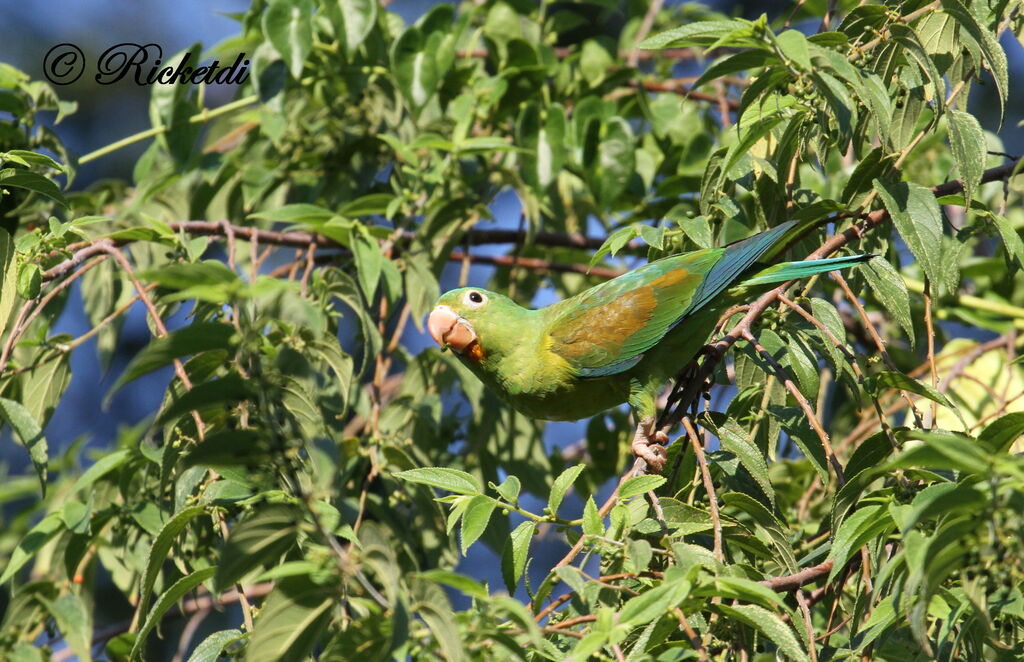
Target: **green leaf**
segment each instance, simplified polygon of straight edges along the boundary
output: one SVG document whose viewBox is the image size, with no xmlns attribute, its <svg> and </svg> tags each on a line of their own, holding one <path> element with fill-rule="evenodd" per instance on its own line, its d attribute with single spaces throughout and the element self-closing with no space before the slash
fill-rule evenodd
<svg viewBox="0 0 1024 662">
<path fill-rule="evenodd" d="M 81 597 L 73 593 L 66 593 L 55 601 L 42 600 L 48 610 L 53 617 L 70 650 L 74 652 L 80 662 L 91 662 L 92 630 L 89 613 Z"/>
<path fill-rule="evenodd" d="M 899 372 L 886 371 L 868 377 L 865 381 L 865 388 L 869 393 L 878 394 L 881 386 L 904 390 L 921 396 L 933 401 L 953 411 L 963 423 L 964 421 L 957 407 L 944 395 L 930 386 Z"/>
<path fill-rule="evenodd" d="M 217 568 L 213 567 L 209 567 L 194 572 L 181 578 L 169 587 L 158 599 L 150 611 L 140 629 L 130 654 L 131 659 L 140 659 L 147 636 L 160 622 L 164 614 L 185 595 L 213 576 Z"/>
<path fill-rule="evenodd" d="M 589 39 L 584 42 L 580 51 L 579 61 L 580 71 L 584 80 L 592 87 L 597 87 L 613 69 L 614 62 L 611 56 L 598 40 Z"/>
<path fill-rule="evenodd" d="M 464 594 L 468 596 L 480 599 L 488 599 L 489 593 L 486 587 L 477 581 L 465 575 L 442 569 L 432 569 L 416 574 L 420 578 L 447 585 L 460 591 Z"/>
<path fill-rule="evenodd" d="M 292 547 L 298 533 L 301 516 L 294 508 L 282 505 L 272 505 L 256 511 L 233 527 L 220 555 L 214 585 L 218 590 L 224 590 L 234 584 L 255 568 L 269 561 L 275 560 Z"/>
<path fill-rule="evenodd" d="M 312 48 L 313 34 L 312 24 L 313 18 L 313 0 L 272 0 L 264 15 L 262 24 L 264 33 L 287 65 L 292 76 L 297 80 L 301 78 L 305 61 Z"/>
<path fill-rule="evenodd" d="M 0 230 L 0 337 L 7 338 L 4 334 L 6 326 L 12 313 L 17 298 L 16 293 L 16 282 L 18 269 L 15 257 L 15 247 L 11 235 L 5 230 Z"/>
<path fill-rule="evenodd" d="M 434 54 L 426 49 L 426 40 L 418 27 L 413 26 L 407 29 L 394 44 L 391 53 L 392 71 L 399 89 L 415 114 L 436 94 L 439 79 Z"/>
<path fill-rule="evenodd" d="M 566 157 L 566 110 L 559 104 L 553 104 L 546 109 L 543 120 L 538 104 L 530 103 L 524 106 L 517 123 L 518 144 L 527 151 L 521 155 L 523 177 L 531 186 L 540 191 L 545 189 L 555 180 L 562 168 Z"/>
<path fill-rule="evenodd" d="M 65 170 L 64 166 L 47 155 L 31 151 L 15 149 L 4 153 L 0 153 L 0 160 L 9 159 L 14 160 L 22 165 L 28 166 L 35 165 L 53 169 L 63 173 Z"/>
<path fill-rule="evenodd" d="M 221 657 L 222 653 L 226 647 L 235 642 L 244 639 L 247 635 L 241 631 L 236 629 L 231 629 L 215 632 L 206 637 L 193 651 L 186 662 L 215 662 Z"/>
<path fill-rule="evenodd" d="M 498 486 L 490 485 L 504 500 L 514 505 L 518 504 L 518 499 L 521 489 L 521 485 L 519 479 L 515 476 L 509 475 L 502 484 Z"/>
<path fill-rule="evenodd" d="M 962 28 L 958 34 L 964 42 L 973 40 L 973 50 L 980 50 L 983 54 L 985 61 L 989 68 L 996 86 L 1000 103 L 1000 125 L 1005 114 L 1005 107 L 1008 96 L 1009 80 L 1007 58 L 1003 49 L 994 35 L 979 24 L 974 14 L 959 0 L 942 0 L 942 10 L 952 16 Z"/>
<path fill-rule="evenodd" d="M 621 117 L 613 117 L 604 125 L 601 139 L 598 146 L 596 159 L 590 166 L 596 186 L 597 197 L 602 205 L 611 205 L 625 189 L 635 170 L 635 152 L 633 142 L 633 133 L 629 123 Z"/>
<path fill-rule="evenodd" d="M 703 85 L 716 79 L 752 69 L 764 67 L 778 62 L 777 56 L 770 52 L 761 50 L 746 50 L 725 57 L 708 66 L 696 81 L 692 84 L 692 89 L 698 89 Z"/>
<path fill-rule="evenodd" d="M 993 453 L 1005 453 L 1024 433 L 1024 412 L 1016 412 L 1007 414 L 996 419 L 987 425 L 978 436 L 978 441 L 982 443 Z"/>
<path fill-rule="evenodd" d="M 629 226 L 618 229 L 606 238 L 590 260 L 589 266 L 592 267 L 598 263 L 605 255 L 610 254 L 613 256 L 639 234 L 639 230 L 637 225 L 629 225 Z"/>
<path fill-rule="evenodd" d="M 162 425 L 174 421 L 178 418 L 194 410 L 202 412 L 213 409 L 222 411 L 254 396 L 251 385 L 238 374 L 233 372 L 224 377 L 207 381 L 196 385 L 176 399 L 157 416 L 156 425 Z"/>
<path fill-rule="evenodd" d="M 771 540 L 779 553 L 775 558 L 793 572 L 798 570 L 791 543 L 786 531 L 776 515 L 763 504 L 746 494 L 738 492 L 729 492 L 721 495 L 720 502 L 731 508 L 735 508 L 749 515 Z"/>
<path fill-rule="evenodd" d="M 226 303 L 243 291 L 244 284 L 237 274 L 219 260 L 205 260 L 200 262 L 190 263 L 174 263 L 139 273 L 141 280 L 157 283 L 166 288 L 177 290 L 174 294 L 164 295 L 164 301 L 176 301 L 194 298 L 216 304 Z"/>
<path fill-rule="evenodd" d="M 548 506 L 548 510 L 551 515 L 557 516 L 558 509 L 566 493 L 579 476 L 585 467 L 585 464 L 578 464 L 563 471 L 554 481 L 549 495 Z"/>
<path fill-rule="evenodd" d="M 712 606 L 714 610 L 719 612 L 728 619 L 741 622 L 759 631 L 779 647 L 779 650 L 791 660 L 799 662 L 808 661 L 809 657 L 790 627 L 774 613 L 762 607 L 755 605 L 741 605 L 729 606 L 721 604 Z"/>
<path fill-rule="evenodd" d="M 350 60 L 373 29 L 377 21 L 378 9 L 378 3 L 374 0 L 333 0 L 322 4 L 329 15 L 334 28 L 335 37 L 345 50 Z"/>
<path fill-rule="evenodd" d="M 694 22 L 650 36 L 639 44 L 638 48 L 651 50 L 655 49 L 678 48 L 690 46 L 710 46 L 723 37 L 738 31 L 749 30 L 750 24 L 744 21 L 736 20 L 715 20 Z"/>
<path fill-rule="evenodd" d="M 620 500 L 640 495 L 658 488 L 664 484 L 666 480 L 663 476 L 653 475 L 645 475 L 641 476 L 635 476 L 626 480 L 619 489 L 618 495 Z"/>
<path fill-rule="evenodd" d="M 941 283 L 942 261 L 941 241 L 943 232 L 942 227 L 941 213 L 933 193 L 928 189 L 916 184 L 904 182 L 887 183 L 875 178 L 874 185 L 900 234 L 930 280 L 934 283 Z"/>
<path fill-rule="evenodd" d="M 60 531 L 65 528 L 60 512 L 52 512 L 47 515 L 24 536 L 12 553 L 5 569 L 0 577 L 0 584 L 4 583 L 13 576 L 47 543 Z"/>
<path fill-rule="evenodd" d="M 666 578 L 661 584 L 634 597 L 623 605 L 619 618 L 619 622 L 634 627 L 643 625 L 667 613 L 686 599 L 691 589 L 690 581 L 680 578 L 676 578 L 670 581 Z"/>
<path fill-rule="evenodd" d="M 379 283 L 384 257 L 377 242 L 363 232 L 354 233 L 351 247 L 354 253 L 360 285 L 368 302 L 372 302 Z"/>
<path fill-rule="evenodd" d="M 313 650 L 331 616 L 332 607 L 338 602 L 339 597 L 332 588 L 315 584 L 307 577 L 291 577 L 279 581 L 267 599 L 254 626 L 246 652 L 245 662 L 277 662 L 281 660 L 303 660 Z"/>
<path fill-rule="evenodd" d="M 111 471 L 122 465 L 130 456 L 130 451 L 123 449 L 105 455 L 98 460 L 85 471 L 76 481 L 64 498 L 68 499 L 72 498 L 81 490 L 92 485 L 99 479 Z"/>
<path fill-rule="evenodd" d="M 465 471 L 439 467 L 429 467 L 408 470 L 395 473 L 396 477 L 409 482 L 426 485 L 458 494 L 473 495 L 483 494 L 483 490 L 475 477 Z"/>
<path fill-rule="evenodd" d="M 734 454 L 743 466 L 752 476 L 771 503 L 775 503 L 775 493 L 768 472 L 768 466 L 764 455 L 756 444 L 750 437 L 750 433 L 730 417 L 724 424 L 714 431 L 720 440 L 721 448 Z"/>
<path fill-rule="evenodd" d="M 924 444 L 901 449 L 900 454 L 884 466 L 885 469 L 916 467 L 924 467 L 929 469 L 958 471 L 967 474 L 985 474 L 990 470 L 991 460 L 985 448 L 969 437 L 951 432 L 938 430 L 912 430 L 901 433 L 905 438 L 923 441 Z"/>
<path fill-rule="evenodd" d="M 35 192 L 50 198 L 67 208 L 68 204 L 58 186 L 51 180 L 41 174 L 13 168 L 0 169 L 0 187 L 13 187 L 20 188 Z"/>
<path fill-rule="evenodd" d="M 345 204 L 338 208 L 338 214 L 344 217 L 354 218 L 363 216 L 382 215 L 386 213 L 388 207 L 395 198 L 394 195 L 387 193 L 373 193 L 361 197 Z"/>
<path fill-rule="evenodd" d="M 810 462 L 823 481 L 828 481 L 829 477 L 828 460 L 821 438 L 812 430 L 803 411 L 798 407 L 787 407 L 776 405 L 768 405 L 768 413 L 777 420 L 790 436 L 791 440 L 798 446 L 806 459 Z"/>
<path fill-rule="evenodd" d="M 461 552 L 465 556 L 469 548 L 484 532 L 489 522 L 494 509 L 497 504 L 491 497 L 479 495 L 472 498 L 466 508 L 461 520 Z"/>
<path fill-rule="evenodd" d="M 909 292 L 903 279 L 895 268 L 887 260 L 880 258 L 876 258 L 858 266 L 878 300 L 894 318 L 907 335 L 912 344 L 916 340 L 911 315 Z"/>
<path fill-rule="evenodd" d="M 510 594 L 514 594 L 517 585 L 524 572 L 528 556 L 529 546 L 536 529 L 536 523 L 530 519 L 518 525 L 511 533 L 503 551 L 501 564 L 504 581 Z"/>
<path fill-rule="evenodd" d="M 817 398 L 820 386 L 820 381 L 818 361 L 816 356 L 798 332 L 791 332 L 785 345 L 786 349 L 784 365 L 790 368 L 802 393 L 812 402 Z M 771 330 L 765 330 L 761 335 L 768 334 Z M 782 345 L 782 338 L 778 340 Z"/>
<path fill-rule="evenodd" d="M 785 31 L 778 35 L 776 39 L 779 49 L 783 55 L 800 69 L 804 71 L 811 71 L 812 67 L 807 39 L 801 32 L 791 29 Z"/>
<path fill-rule="evenodd" d="M 974 511 L 975 515 L 981 518 L 985 516 L 984 511 L 990 502 L 984 491 L 980 490 L 974 485 L 950 483 L 937 483 L 924 488 L 915 496 L 908 509 L 905 510 L 899 524 L 901 530 L 905 533 L 919 523 L 960 511 Z"/>
<path fill-rule="evenodd" d="M 778 607 L 785 607 L 785 602 L 780 594 L 758 582 L 740 577 L 719 576 L 714 579 L 714 585 L 706 585 L 695 593 L 709 597 L 716 596 L 728 599 L 740 600 L 759 604 L 767 608 Z"/>
<path fill-rule="evenodd" d="M 1011 224 L 1008 219 L 997 214 L 991 214 L 988 217 L 996 228 L 1003 242 L 1005 250 L 1012 261 L 1016 262 L 1018 266 L 1024 267 L 1024 242 L 1018 232 Z"/>
<path fill-rule="evenodd" d="M 35 299 L 39 294 L 41 286 L 41 270 L 37 263 L 29 262 L 21 266 L 18 275 L 17 288 L 17 292 L 20 297 L 24 299 Z"/>
<path fill-rule="evenodd" d="M 832 542 L 829 558 L 835 562 L 829 577 L 830 582 L 840 573 L 847 562 L 858 549 L 870 541 L 885 535 L 895 527 L 895 523 L 885 505 L 876 504 L 863 506 L 857 510 L 842 522 Z"/>
<path fill-rule="evenodd" d="M 42 492 L 45 496 L 47 481 L 48 447 L 47 441 L 39 424 L 21 403 L 4 398 L 0 398 L 0 417 L 9 424 L 28 451 L 29 455 L 40 481 Z"/>
<path fill-rule="evenodd" d="M 175 360 L 213 350 L 230 350 L 236 341 L 234 328 L 227 324 L 212 322 L 198 322 L 171 332 L 165 336 L 154 339 L 139 352 L 126 367 L 124 372 L 111 389 L 110 395 L 126 384 L 144 375 L 169 365 Z"/>
<path fill-rule="evenodd" d="M 325 223 L 334 217 L 335 213 L 323 207 L 305 203 L 283 205 L 273 209 L 250 214 L 247 218 L 279 222 L 300 223 Z"/>
<path fill-rule="evenodd" d="M 949 137 L 951 149 L 964 185 L 965 196 L 968 201 L 972 200 L 976 189 L 981 181 L 987 157 L 987 149 L 985 137 L 979 122 L 972 114 L 952 108 L 946 114 L 949 131 Z"/>
<path fill-rule="evenodd" d="M 598 509 L 594 501 L 592 496 L 588 496 L 587 500 L 584 507 L 582 519 L 582 530 L 585 535 L 604 535 L 604 525 Z"/>
<path fill-rule="evenodd" d="M 145 613 L 148 607 L 151 593 L 161 569 L 166 560 L 174 542 L 190 521 L 207 511 L 204 506 L 193 506 L 177 513 L 163 526 L 151 546 L 147 561 L 140 594 L 139 609 L 140 613 Z"/>
</svg>

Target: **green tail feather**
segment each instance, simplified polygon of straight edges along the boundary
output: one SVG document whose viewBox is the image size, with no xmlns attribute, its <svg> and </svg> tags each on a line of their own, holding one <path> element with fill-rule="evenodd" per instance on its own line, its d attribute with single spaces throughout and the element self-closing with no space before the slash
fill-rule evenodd
<svg viewBox="0 0 1024 662">
<path fill-rule="evenodd" d="M 853 256 L 815 260 L 779 263 L 763 269 L 741 283 L 742 287 L 785 282 L 791 280 L 804 278 L 818 274 L 845 268 L 873 259 L 874 254 L 863 254 Z"/>
</svg>

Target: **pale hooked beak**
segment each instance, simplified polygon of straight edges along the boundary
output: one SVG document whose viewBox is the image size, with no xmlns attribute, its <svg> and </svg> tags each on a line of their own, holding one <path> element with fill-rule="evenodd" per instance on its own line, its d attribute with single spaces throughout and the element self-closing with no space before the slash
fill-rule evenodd
<svg viewBox="0 0 1024 662">
<path fill-rule="evenodd" d="M 455 351 L 460 354 L 468 347 L 478 340 L 477 336 L 471 324 L 446 305 L 439 305 L 430 313 L 427 323 L 428 330 L 433 339 L 443 348 L 451 347 Z"/>
</svg>

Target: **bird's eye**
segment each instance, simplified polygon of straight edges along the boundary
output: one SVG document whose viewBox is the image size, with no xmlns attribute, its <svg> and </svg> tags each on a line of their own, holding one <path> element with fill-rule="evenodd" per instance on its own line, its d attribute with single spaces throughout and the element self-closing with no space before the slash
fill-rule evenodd
<svg viewBox="0 0 1024 662">
<path fill-rule="evenodd" d="M 463 299 L 466 304 L 476 309 L 486 302 L 486 298 L 480 291 L 471 290 L 465 294 L 464 299 Z"/>
</svg>

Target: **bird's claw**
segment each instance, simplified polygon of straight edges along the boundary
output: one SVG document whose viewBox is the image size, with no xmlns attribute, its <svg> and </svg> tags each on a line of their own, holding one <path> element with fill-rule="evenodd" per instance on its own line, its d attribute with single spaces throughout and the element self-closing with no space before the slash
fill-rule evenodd
<svg viewBox="0 0 1024 662">
<path fill-rule="evenodd" d="M 660 474 L 665 466 L 666 459 L 664 446 L 669 440 L 667 434 L 659 430 L 655 431 L 649 429 L 654 426 L 639 425 L 630 449 L 634 455 L 644 460 L 648 464 L 649 473 Z"/>
</svg>

